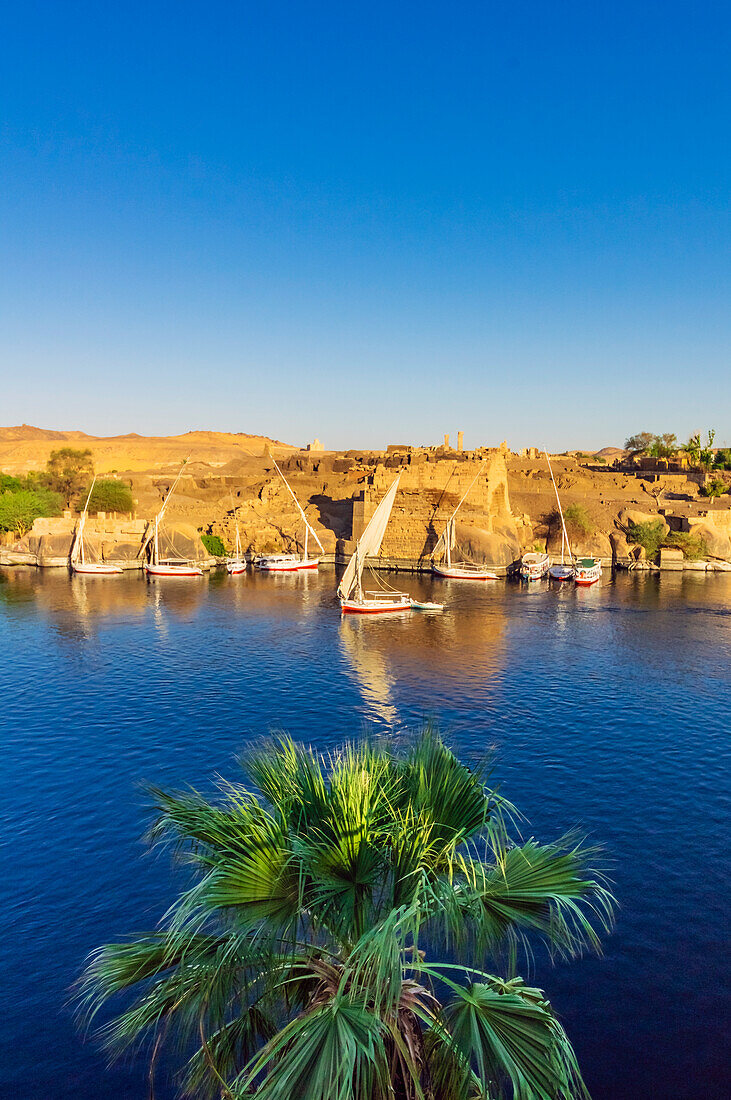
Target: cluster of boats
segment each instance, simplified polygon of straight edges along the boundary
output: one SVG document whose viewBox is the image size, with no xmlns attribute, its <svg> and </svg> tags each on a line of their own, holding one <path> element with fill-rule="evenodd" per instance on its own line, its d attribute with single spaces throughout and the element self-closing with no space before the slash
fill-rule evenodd
<svg viewBox="0 0 731 1100">
<path fill-rule="evenodd" d="M 400 473 L 390 486 L 360 537 L 338 585 L 337 593 L 343 613 L 379 615 L 411 611 L 442 611 L 444 604 L 416 600 L 407 593 L 394 590 L 373 572 L 378 588 L 363 589 L 363 574 L 369 559 L 378 556 L 400 482 Z M 561 563 L 551 564 L 548 553 L 530 552 L 523 555 L 520 564 L 520 577 L 528 582 L 550 579 L 560 582 L 574 581 L 579 586 L 590 586 L 601 578 L 601 562 L 594 558 L 575 558 L 572 553 L 565 521 L 550 461 L 546 456 L 556 496 L 562 529 Z M 495 570 L 453 555 L 456 545 L 456 516 L 484 468 L 483 464 L 451 515 L 431 554 L 431 569 L 434 575 L 454 580 L 483 581 L 498 579 L 499 575 Z M 202 570 L 195 562 L 182 558 L 162 556 L 160 552 L 160 529 L 167 506 L 184 469 L 183 464 L 158 513 L 142 547 L 142 553 L 147 555 L 144 566 L 146 575 L 160 577 L 193 577 L 202 575 Z M 309 555 L 310 535 L 324 553 L 324 548 L 295 494 L 275 461 L 275 467 L 291 496 L 304 524 L 304 543 L 301 557 L 293 553 L 259 554 L 252 559 L 251 565 L 262 572 L 291 573 L 318 569 L 320 559 Z M 70 562 L 73 573 L 110 574 L 123 572 L 118 566 L 90 560 L 85 548 L 84 531 L 95 478 L 73 541 Z M 243 574 L 247 568 L 247 561 L 242 551 L 237 511 L 234 507 L 236 535 L 234 553 L 226 559 L 226 570 L 231 575 Z"/>
</svg>

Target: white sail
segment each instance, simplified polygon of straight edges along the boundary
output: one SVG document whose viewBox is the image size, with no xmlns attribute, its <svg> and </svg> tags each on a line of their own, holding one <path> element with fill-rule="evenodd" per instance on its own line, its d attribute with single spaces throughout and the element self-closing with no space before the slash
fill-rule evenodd
<svg viewBox="0 0 731 1100">
<path fill-rule="evenodd" d="M 367 526 L 357 543 L 356 549 L 347 566 L 338 588 L 338 594 L 341 599 L 347 599 L 356 588 L 360 588 L 360 580 L 366 557 L 377 555 L 388 523 L 401 475 L 399 474 L 379 504 Z"/>
<path fill-rule="evenodd" d="M 299 511 L 304 522 L 308 533 L 311 533 L 323 553 L 324 553 L 324 548 L 316 532 L 309 522 L 294 492 L 284 476 L 276 461 L 272 457 L 272 461 L 277 471 L 282 479 Z"/>
</svg>

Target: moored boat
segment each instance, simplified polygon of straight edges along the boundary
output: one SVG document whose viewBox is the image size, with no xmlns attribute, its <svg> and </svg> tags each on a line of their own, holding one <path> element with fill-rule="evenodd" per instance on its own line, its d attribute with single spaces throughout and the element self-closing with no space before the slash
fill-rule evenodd
<svg viewBox="0 0 731 1100">
<path fill-rule="evenodd" d="M 463 562 L 458 565 L 449 565 L 444 562 L 440 563 L 431 562 L 431 570 L 436 575 L 445 578 L 463 580 L 476 580 L 481 581 L 499 579 L 498 573 L 493 570 L 486 569 L 478 565 Z"/>
<path fill-rule="evenodd" d="M 409 612 L 413 607 L 409 596 L 404 593 L 394 593 L 378 590 L 370 590 L 361 593 L 361 596 L 350 599 L 341 599 L 341 608 L 343 613 L 373 615 L 403 612 Z"/>
<path fill-rule="evenodd" d="M 555 494 L 562 528 L 561 557 L 561 563 L 555 563 L 549 567 L 549 577 L 559 582 L 569 581 L 574 575 L 574 566 L 566 563 L 563 558 L 566 550 L 569 562 L 573 562 L 573 556 L 571 549 L 563 512 L 557 486 L 547 451 L 544 451 Z"/>
<path fill-rule="evenodd" d="M 527 581 L 534 581 L 539 580 L 547 575 L 550 565 L 549 555 L 547 553 L 535 552 L 524 553 L 521 559 L 520 576 Z"/>
<path fill-rule="evenodd" d="M 159 532 L 163 517 L 169 501 L 180 479 L 183 470 L 188 460 L 186 459 L 165 498 L 159 512 L 155 517 L 152 535 L 148 535 L 141 553 L 149 549 L 149 558 L 144 565 L 144 571 L 148 576 L 189 578 L 204 575 L 202 570 L 193 560 L 179 557 L 161 557 Z"/>
<path fill-rule="evenodd" d="M 278 572 L 295 572 L 305 570 L 316 570 L 319 566 L 319 558 L 308 558 L 305 553 L 301 559 L 295 554 L 258 555 L 254 562 L 256 568 L 263 571 Z"/>
<path fill-rule="evenodd" d="M 255 567 L 261 571 L 283 573 L 299 572 L 305 570 L 317 570 L 319 566 L 319 558 L 308 556 L 308 541 L 310 533 L 324 553 L 324 548 L 316 532 L 309 522 L 301 505 L 290 485 L 275 460 L 272 459 L 274 466 L 291 496 L 302 518 L 305 530 L 304 537 L 303 553 L 301 558 L 293 553 L 282 553 L 257 556 L 254 561 Z"/>
<path fill-rule="evenodd" d="M 346 614 L 377 615 L 411 612 L 411 599 L 408 594 L 384 587 L 379 591 L 362 591 L 362 573 L 368 557 L 377 555 L 387 526 L 400 478 L 399 474 L 379 504 L 363 533 L 357 541 L 355 550 L 348 563 L 337 590 L 342 612 Z"/>
<path fill-rule="evenodd" d="M 145 563 L 144 569 L 147 575 L 165 577 L 191 577 L 204 575 L 202 569 L 188 559 L 164 558 Z"/>
<path fill-rule="evenodd" d="M 431 553 L 431 570 L 436 575 L 447 579 L 481 581 L 499 579 L 494 569 L 487 568 L 483 565 L 465 560 L 452 561 L 452 553 L 456 544 L 456 515 L 485 467 L 484 460 L 480 468 L 448 520 L 444 530 Z M 434 560 L 441 556 L 441 561 Z"/>
<path fill-rule="evenodd" d="M 243 574 L 246 570 L 247 564 L 241 553 L 241 544 L 237 513 L 237 509 L 234 508 L 235 529 L 236 537 L 234 555 L 226 559 L 226 570 L 229 575 L 238 575 Z"/>
<path fill-rule="evenodd" d="M 84 539 L 84 530 L 87 518 L 89 505 L 95 484 L 97 479 L 95 474 L 90 488 L 83 512 L 80 518 L 70 553 L 70 566 L 72 571 L 77 574 L 88 575 L 113 575 L 122 573 L 121 567 L 102 561 L 87 561 Z"/>
<path fill-rule="evenodd" d="M 563 564 L 552 564 L 549 569 L 549 577 L 554 580 L 561 582 L 571 580 L 574 576 L 574 567 Z"/>
<path fill-rule="evenodd" d="M 602 575 L 602 566 L 600 560 L 592 557 L 579 559 L 576 561 L 574 577 L 575 583 L 580 586 L 589 586 L 598 582 Z"/>
</svg>

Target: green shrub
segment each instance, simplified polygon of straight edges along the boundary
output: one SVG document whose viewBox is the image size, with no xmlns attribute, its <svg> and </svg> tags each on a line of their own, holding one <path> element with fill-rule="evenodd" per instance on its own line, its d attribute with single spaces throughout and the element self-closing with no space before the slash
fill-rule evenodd
<svg viewBox="0 0 731 1100">
<path fill-rule="evenodd" d="M 669 535 L 665 541 L 664 545 L 681 549 L 685 558 L 691 560 L 704 560 L 708 558 L 709 554 L 709 549 L 708 545 L 702 536 L 688 532 L 674 532 Z"/>
<path fill-rule="evenodd" d="M 660 519 L 655 521 L 647 521 L 637 524 L 630 522 L 627 527 L 627 536 L 628 540 L 643 547 L 648 559 L 654 559 L 665 539 L 664 524 Z"/>
<path fill-rule="evenodd" d="M 638 524 L 629 523 L 627 530 L 627 536 L 628 540 L 644 547 L 647 558 L 651 560 L 655 558 L 662 547 L 670 547 L 680 549 L 683 553 L 684 557 L 690 560 L 702 560 L 707 558 L 709 554 L 709 548 L 702 536 L 688 532 L 673 532 L 667 535 L 664 531 L 664 523 L 660 520 L 648 521 Z"/>
<path fill-rule="evenodd" d="M 569 536 L 580 537 L 590 535 L 595 529 L 595 525 L 586 507 L 582 504 L 574 503 L 564 509 L 564 519 Z"/>
<path fill-rule="evenodd" d="M 123 482 L 115 479 L 99 479 L 95 484 L 89 503 L 88 509 L 90 514 L 95 514 L 100 511 L 128 513 L 133 511 L 134 503 L 129 486 Z M 88 495 L 89 486 L 77 497 L 77 508 L 82 511 Z"/>
<path fill-rule="evenodd" d="M 24 487 L 22 482 L 19 478 L 0 472 L 0 493 L 13 492 L 20 490 Z"/>
<path fill-rule="evenodd" d="M 219 536 L 210 534 L 201 534 L 201 541 L 206 549 L 212 556 L 221 557 L 226 555 L 226 550 L 224 545 Z"/>
<path fill-rule="evenodd" d="M 23 489 L 13 492 L 6 492 L 0 495 L 0 530 L 12 531 L 21 538 L 32 526 L 35 519 L 44 516 L 53 516 L 61 514 L 63 507 L 63 502 L 59 494 L 46 489 L 32 490 Z"/>
</svg>

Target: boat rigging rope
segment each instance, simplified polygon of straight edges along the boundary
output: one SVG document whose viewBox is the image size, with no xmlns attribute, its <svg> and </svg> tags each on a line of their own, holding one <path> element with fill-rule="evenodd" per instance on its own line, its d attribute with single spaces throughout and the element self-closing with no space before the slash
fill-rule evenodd
<svg viewBox="0 0 731 1100">
<path fill-rule="evenodd" d="M 374 569 L 370 562 L 366 561 L 366 566 L 373 577 L 376 583 L 381 590 L 385 591 L 398 592 L 398 590 L 389 585 L 387 582 L 383 582 Z"/>
</svg>

